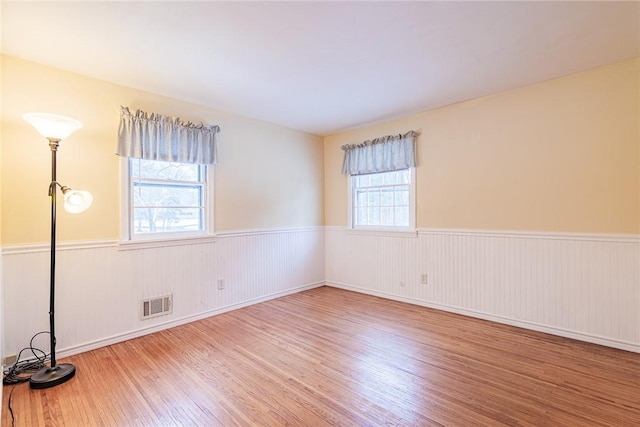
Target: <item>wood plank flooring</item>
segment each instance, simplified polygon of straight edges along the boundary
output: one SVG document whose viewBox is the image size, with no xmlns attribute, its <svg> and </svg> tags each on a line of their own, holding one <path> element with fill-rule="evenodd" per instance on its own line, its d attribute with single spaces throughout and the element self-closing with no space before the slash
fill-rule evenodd
<svg viewBox="0 0 640 427">
<path fill-rule="evenodd" d="M 16 385 L 11 400 L 17 426 L 448 426 L 640 426 L 640 355 L 337 289 L 322 287 L 260 304 L 61 360 L 76 364 L 77 376 L 65 384 L 46 390 L 31 390 L 27 384 Z M 7 402 L 12 386 L 4 386 L 2 426 L 12 426 Z"/>
</svg>

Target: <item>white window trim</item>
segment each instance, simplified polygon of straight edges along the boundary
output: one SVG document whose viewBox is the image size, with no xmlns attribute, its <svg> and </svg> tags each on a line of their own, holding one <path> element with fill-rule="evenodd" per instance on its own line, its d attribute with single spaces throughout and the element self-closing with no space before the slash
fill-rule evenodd
<svg viewBox="0 0 640 427">
<path fill-rule="evenodd" d="M 204 231 L 191 232 L 159 233 L 146 234 L 142 236 L 136 236 L 131 233 L 131 211 L 132 207 L 131 194 L 131 180 L 129 168 L 129 157 L 120 156 L 120 242 L 119 246 L 120 250 L 130 250 L 154 247 L 177 246 L 181 245 L 206 243 L 215 241 L 214 224 L 214 165 L 207 165 L 205 193 L 205 204 L 207 213 L 204 219 Z"/>
<path fill-rule="evenodd" d="M 354 221 L 353 203 L 354 195 L 354 187 L 353 182 L 354 176 L 348 176 L 348 209 L 349 213 L 348 218 L 348 225 L 349 234 L 362 234 L 358 231 L 364 232 L 371 231 L 381 232 L 390 235 L 395 235 L 408 234 L 412 236 L 415 234 L 417 237 L 416 226 L 416 167 L 410 168 L 411 182 L 409 188 L 410 203 L 409 216 L 409 227 L 399 226 L 373 226 L 369 225 L 363 226 L 355 226 Z"/>
</svg>

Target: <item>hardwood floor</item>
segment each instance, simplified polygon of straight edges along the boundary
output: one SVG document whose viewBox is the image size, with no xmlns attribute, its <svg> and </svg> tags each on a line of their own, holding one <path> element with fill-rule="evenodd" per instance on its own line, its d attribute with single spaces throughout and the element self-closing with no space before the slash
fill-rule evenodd
<svg viewBox="0 0 640 427">
<path fill-rule="evenodd" d="M 381 426 L 491 426 L 495 425 L 566 426 L 640 426 L 640 355 L 346 291 L 325 287 L 303 292 L 61 360 L 76 364 L 77 376 L 63 385 L 44 390 L 31 390 L 27 384 L 18 385 L 13 392 L 12 403 L 16 426 Z M 12 386 L 4 386 L 2 426 L 12 425 L 7 403 Z"/>
</svg>

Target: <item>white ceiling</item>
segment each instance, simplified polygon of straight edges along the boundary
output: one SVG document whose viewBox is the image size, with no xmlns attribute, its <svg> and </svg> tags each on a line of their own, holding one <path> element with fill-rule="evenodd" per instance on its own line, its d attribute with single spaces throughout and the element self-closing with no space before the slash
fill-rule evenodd
<svg viewBox="0 0 640 427">
<path fill-rule="evenodd" d="M 490 94 L 640 56 L 640 2 L 277 2 L 2 2 L 2 50 L 5 54 L 253 118 L 320 135 L 327 135 L 348 129 Z"/>
</svg>

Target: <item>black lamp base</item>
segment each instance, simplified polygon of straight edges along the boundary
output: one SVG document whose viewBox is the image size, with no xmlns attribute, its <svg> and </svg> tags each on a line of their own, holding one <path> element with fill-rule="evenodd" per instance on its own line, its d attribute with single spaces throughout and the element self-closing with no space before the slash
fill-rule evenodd
<svg viewBox="0 0 640 427">
<path fill-rule="evenodd" d="M 75 375 L 76 369 L 73 364 L 64 363 L 58 364 L 54 367 L 46 367 L 41 369 L 30 377 L 30 387 L 33 389 L 43 389 L 53 387 L 69 380 Z"/>
</svg>

